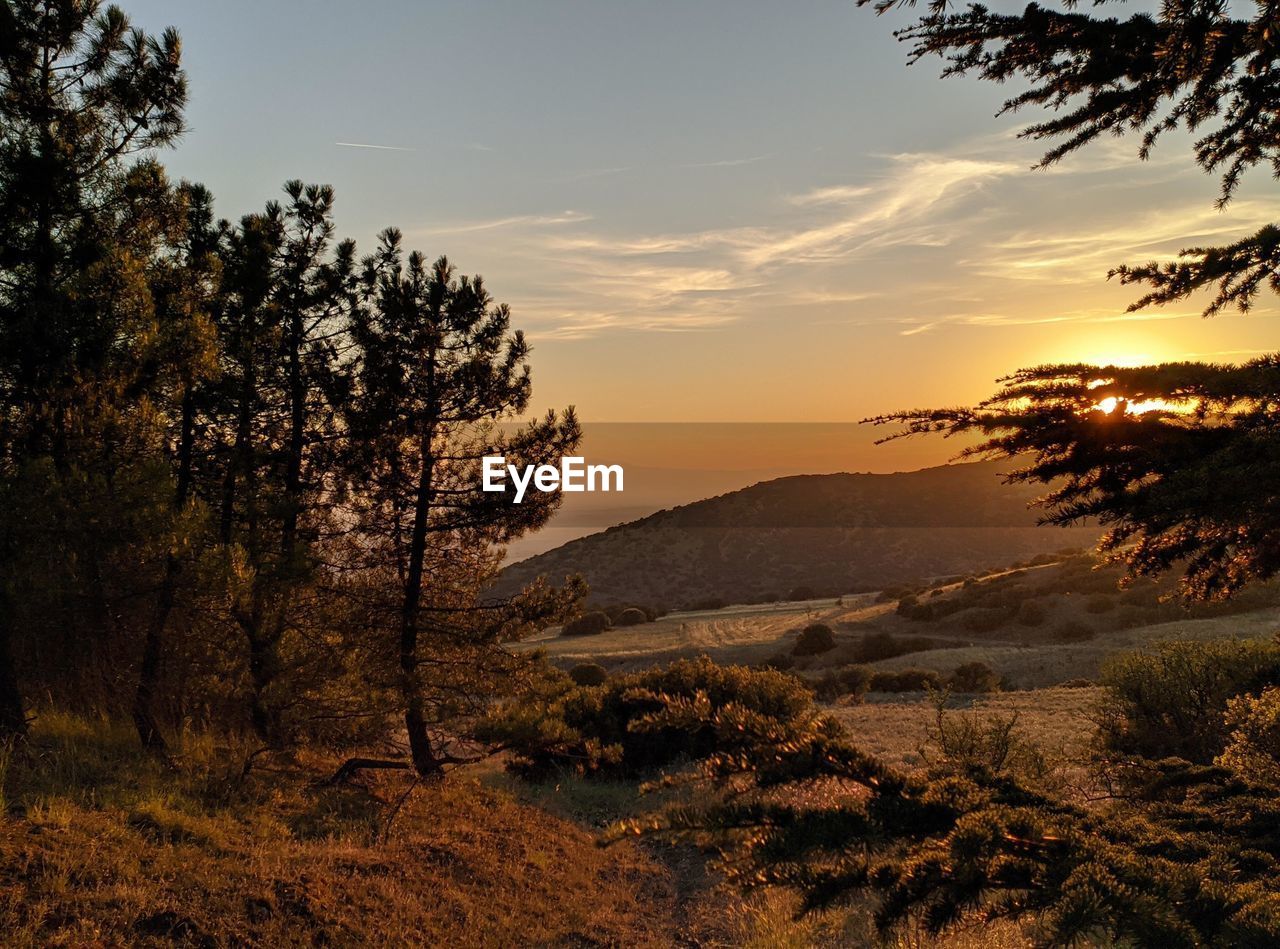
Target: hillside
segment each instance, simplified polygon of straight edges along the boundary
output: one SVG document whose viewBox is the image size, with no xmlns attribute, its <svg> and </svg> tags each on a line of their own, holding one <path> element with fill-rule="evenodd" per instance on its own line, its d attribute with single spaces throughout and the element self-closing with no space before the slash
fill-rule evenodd
<svg viewBox="0 0 1280 949">
<path fill-rule="evenodd" d="M 494 592 L 508 594 L 541 575 L 556 582 L 575 572 L 587 577 L 595 603 L 635 602 L 671 609 L 707 601 L 752 602 L 786 596 L 797 587 L 808 587 L 817 594 L 856 592 L 987 568 L 1064 548 L 1088 545 L 1098 534 L 1095 528 L 1056 529 L 1036 527 L 1036 513 L 1027 507 L 1037 493 L 1033 486 L 1003 484 L 999 475 L 1010 463 L 987 462 L 936 467 L 905 473 L 807 475 L 781 478 L 663 512 L 574 541 L 504 569 Z"/>
</svg>

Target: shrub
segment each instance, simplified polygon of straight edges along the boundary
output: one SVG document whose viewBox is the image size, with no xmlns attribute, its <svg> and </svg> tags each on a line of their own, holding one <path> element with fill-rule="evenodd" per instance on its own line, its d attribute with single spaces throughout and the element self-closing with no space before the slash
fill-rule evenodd
<svg viewBox="0 0 1280 949">
<path fill-rule="evenodd" d="M 958 692 L 973 693 L 984 693 L 998 691 L 1000 687 L 1000 677 L 989 665 L 980 661 L 973 661 L 961 665 L 955 669 L 948 682 L 951 688 Z"/>
<path fill-rule="evenodd" d="M 965 629 L 977 633 L 985 633 L 994 631 L 1005 625 L 1010 617 L 1006 609 L 999 607 L 993 608 L 981 608 L 968 611 L 963 617 L 961 622 Z"/>
<path fill-rule="evenodd" d="M 897 671 L 878 671 L 873 674 L 869 691 L 882 692 L 900 692 L 923 691 L 942 688 L 942 680 L 939 674 L 931 670 L 909 669 Z"/>
<path fill-rule="evenodd" d="M 791 601 L 796 601 L 816 599 L 818 596 L 817 592 L 813 587 L 806 585 L 799 585 L 792 589 L 786 598 Z"/>
<path fill-rule="evenodd" d="M 607 670 L 598 663 L 586 662 L 577 664 L 570 669 L 568 675 L 576 685 L 589 687 L 602 685 L 608 678 Z"/>
<path fill-rule="evenodd" d="M 873 602 L 880 603 L 884 603 L 899 600 L 912 592 L 908 588 L 897 586 L 891 586 L 880 591 L 875 598 Z"/>
<path fill-rule="evenodd" d="M 803 628 L 792 650 L 792 654 L 796 656 L 804 656 L 822 654 L 835 648 L 835 636 L 831 628 L 824 624 L 816 623 Z"/>
<path fill-rule="evenodd" d="M 865 665 L 850 665 L 837 670 L 829 670 L 814 683 L 816 695 L 827 702 L 845 696 L 850 696 L 859 702 L 870 689 L 873 672 Z"/>
<path fill-rule="evenodd" d="M 905 611 L 905 613 L 900 610 L 900 615 L 904 615 L 907 619 L 917 622 L 926 622 L 934 620 L 938 618 L 941 612 L 933 603 L 918 603 Z"/>
<path fill-rule="evenodd" d="M 642 609 L 634 607 L 630 607 L 621 611 L 614 622 L 615 626 L 624 627 L 639 625 L 650 622 L 650 618 L 646 612 Z"/>
<path fill-rule="evenodd" d="M 1037 627 L 1043 625 L 1047 618 L 1047 612 L 1043 604 L 1033 600 L 1028 600 L 1021 603 L 1016 615 L 1017 624 L 1027 627 Z"/>
<path fill-rule="evenodd" d="M 1206 765 L 1224 751 L 1230 730 L 1223 717 L 1232 698 L 1247 693 L 1255 693 L 1280 681 L 1280 647 L 1274 643 L 1244 640 L 1226 640 L 1213 642 L 1168 642 L 1157 644 L 1153 651 L 1120 655 L 1104 666 L 1102 680 L 1110 689 L 1110 699 L 1101 713 L 1099 740 L 1104 753 L 1153 759 L 1176 757 Z"/>
<path fill-rule="evenodd" d="M 908 593 L 901 597 L 898 601 L 896 609 L 897 614 L 901 616 L 908 616 L 917 606 L 919 601 L 917 595 L 913 593 Z"/>
<path fill-rule="evenodd" d="M 946 708 L 947 694 L 938 692 L 935 702 L 935 721 L 926 731 L 928 741 L 937 751 L 937 760 L 923 748 L 922 752 L 931 764 L 951 770 L 967 771 L 982 770 L 997 774 L 1009 774 L 1032 780 L 1043 778 L 1049 770 L 1044 756 L 1033 742 L 1027 739 L 1018 727 L 1018 715 L 982 715 L 955 712 Z"/>
<path fill-rule="evenodd" d="M 1070 620 L 1057 625 L 1052 632 L 1053 639 L 1057 642 L 1064 643 L 1076 643 L 1092 640 L 1097 635 L 1095 630 L 1090 625 L 1078 620 Z"/>
<path fill-rule="evenodd" d="M 779 652 L 766 659 L 763 663 L 766 667 L 782 671 L 792 669 L 796 664 L 796 660 L 792 654 L 783 652 Z"/>
<path fill-rule="evenodd" d="M 720 597 L 709 597 L 694 601 L 684 608 L 688 611 L 710 611 L 722 609 L 727 605 L 725 600 Z"/>
<path fill-rule="evenodd" d="M 1280 688 L 1270 687 L 1257 696 L 1242 695 L 1230 700 L 1224 718 L 1224 725 L 1229 733 L 1225 749 L 1215 762 L 1236 772 L 1251 782 L 1280 786 Z"/>
<path fill-rule="evenodd" d="M 1085 610 L 1092 614 L 1101 614 L 1109 612 L 1115 609 L 1117 605 L 1115 597 L 1107 594 L 1100 593 L 1091 595 L 1086 602 Z"/>
<path fill-rule="evenodd" d="M 769 720 L 782 736 L 793 726 L 812 722 L 815 711 L 810 690 L 794 676 L 776 671 L 717 665 L 705 656 L 694 660 L 679 660 L 664 668 L 610 678 L 603 686 L 572 689 L 552 700 L 510 705 L 499 710 L 477 729 L 482 740 L 507 742 L 513 749 L 512 768 L 535 775 L 555 766 L 567 766 L 585 774 L 625 776 L 639 775 L 680 761 L 704 758 L 717 748 L 717 730 L 711 724 L 645 727 L 647 722 L 666 708 L 668 701 L 705 703 L 712 713 L 730 708 Z M 837 725 L 821 726 L 836 734 Z"/>
<path fill-rule="evenodd" d="M 560 636 L 568 637 L 594 635 L 599 634 L 609 629 L 611 625 L 608 615 L 600 610 L 584 614 L 563 626 Z"/>
</svg>

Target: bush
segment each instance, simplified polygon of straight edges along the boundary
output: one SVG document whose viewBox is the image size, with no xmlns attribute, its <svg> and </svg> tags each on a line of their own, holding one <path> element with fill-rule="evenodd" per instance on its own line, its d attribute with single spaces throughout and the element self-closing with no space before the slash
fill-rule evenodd
<svg viewBox="0 0 1280 949">
<path fill-rule="evenodd" d="M 1157 644 L 1152 652 L 1134 653 L 1116 657 L 1103 668 L 1102 682 L 1110 688 L 1110 699 L 1101 712 L 1099 739 L 1104 753 L 1153 759 L 1176 757 L 1206 765 L 1224 751 L 1231 730 L 1223 717 L 1232 698 L 1247 693 L 1255 693 L 1280 682 L 1280 646 L 1274 643 L 1243 640 L 1226 640 L 1213 642 L 1168 642 Z"/>
<path fill-rule="evenodd" d="M 830 651 L 835 648 L 835 636 L 831 628 L 825 624 L 815 623 L 804 628 L 800 634 L 792 650 L 792 654 L 796 656 L 816 655 Z"/>
<path fill-rule="evenodd" d="M 1107 594 L 1098 593 L 1090 596 L 1086 602 L 1085 610 L 1092 614 L 1101 614 L 1109 612 L 1115 609 L 1117 605 L 1115 597 Z"/>
<path fill-rule="evenodd" d="M 1049 770 L 1046 760 L 1035 744 L 1018 727 L 1018 715 L 1003 716 L 953 712 L 946 709 L 946 693 L 938 693 L 935 702 L 935 722 L 926 731 L 929 744 L 936 748 L 937 758 L 922 748 L 922 753 L 935 767 L 966 772 L 981 770 L 996 774 L 1009 774 L 1033 781 L 1043 778 Z"/>
<path fill-rule="evenodd" d="M 1043 604 L 1033 600 L 1028 600 L 1021 603 L 1016 615 L 1017 624 L 1027 627 L 1038 627 L 1044 624 L 1047 618 L 1047 612 Z"/>
<path fill-rule="evenodd" d="M 608 615 L 601 611 L 593 611 L 585 614 L 569 622 L 563 627 L 560 635 L 567 637 L 597 635 L 609 629 L 611 625 Z"/>
<path fill-rule="evenodd" d="M 780 652 L 771 656 L 764 661 L 763 665 L 768 668 L 784 671 L 794 668 L 796 664 L 796 659 L 789 653 Z"/>
<path fill-rule="evenodd" d="M 941 675 L 931 670 L 909 669 L 898 671 L 878 671 L 873 674 L 869 691 L 896 693 L 900 692 L 923 691 L 940 689 L 942 685 Z"/>
<path fill-rule="evenodd" d="M 1089 641 L 1096 637 L 1097 633 L 1090 625 L 1078 620 L 1070 620 L 1062 623 L 1055 627 L 1052 633 L 1054 641 L 1062 643 L 1075 643 Z"/>
<path fill-rule="evenodd" d="M 949 686 L 955 691 L 967 693 L 985 693 L 999 691 L 1000 685 L 1000 677 L 988 664 L 978 661 L 963 664 L 956 668 L 948 681 Z"/>
<path fill-rule="evenodd" d="M 870 690 L 873 673 L 868 667 L 861 665 L 850 665 L 837 670 L 828 671 L 814 683 L 815 694 L 825 701 L 831 701 L 848 695 L 858 701 Z"/>
<path fill-rule="evenodd" d="M 1257 696 L 1241 695 L 1229 701 L 1223 724 L 1229 733 L 1225 749 L 1215 762 L 1234 771 L 1251 782 L 1280 786 L 1280 688 L 1270 687 Z"/>
<path fill-rule="evenodd" d="M 913 593 L 908 593 L 900 598 L 897 604 L 896 611 L 898 615 L 906 617 L 918 606 L 919 600 L 917 595 Z"/>
<path fill-rule="evenodd" d="M 983 633 L 992 632 L 1004 626 L 1010 617 L 1009 611 L 1000 607 L 974 609 L 965 613 L 961 621 L 965 629 L 975 633 Z"/>
<path fill-rule="evenodd" d="M 642 609 L 634 607 L 630 607 L 621 611 L 613 623 L 617 626 L 624 627 L 640 625 L 651 621 L 649 615 Z"/>
<path fill-rule="evenodd" d="M 604 683 L 608 677 L 607 669 L 597 663 L 586 662 L 577 664 L 570 669 L 568 675 L 576 685 L 588 687 L 598 686 Z"/>
<path fill-rule="evenodd" d="M 799 585 L 791 590 L 786 598 L 790 601 L 795 601 L 810 600 L 818 598 L 818 593 L 813 587 L 806 585 Z"/>
<path fill-rule="evenodd" d="M 782 737 L 791 727 L 811 723 L 816 712 L 810 690 L 794 676 L 773 670 L 756 670 L 735 666 L 719 666 L 705 656 L 694 660 L 679 660 L 664 668 L 612 677 L 600 687 L 572 689 L 548 702 L 543 700 L 506 706 L 487 719 L 476 732 L 482 740 L 506 743 L 513 749 L 512 768 L 532 775 L 558 766 L 569 767 L 587 775 L 635 776 L 685 760 L 700 759 L 716 751 L 717 731 L 711 724 L 643 727 L 644 722 L 665 709 L 668 701 L 704 702 L 712 713 L 731 707 L 769 720 Z M 831 735 L 839 732 L 836 725 L 824 725 Z"/>
</svg>

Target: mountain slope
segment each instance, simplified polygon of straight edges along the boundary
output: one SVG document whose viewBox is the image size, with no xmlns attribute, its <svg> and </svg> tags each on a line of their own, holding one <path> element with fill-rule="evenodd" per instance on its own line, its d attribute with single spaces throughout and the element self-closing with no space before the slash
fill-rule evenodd
<svg viewBox="0 0 1280 949">
<path fill-rule="evenodd" d="M 803 585 L 831 594 L 854 592 L 1001 565 L 1030 556 L 1093 542 L 1097 528 L 1056 529 L 1036 526 L 1036 513 L 1027 507 L 1038 492 L 1033 486 L 1003 484 L 998 474 L 1010 463 L 982 462 L 891 474 L 804 475 L 778 479 L 666 511 L 577 540 L 504 569 L 494 592 L 508 594 L 541 575 L 557 582 L 575 572 L 587 577 L 595 603 L 635 602 L 671 609 L 708 599 L 747 603 Z"/>
</svg>

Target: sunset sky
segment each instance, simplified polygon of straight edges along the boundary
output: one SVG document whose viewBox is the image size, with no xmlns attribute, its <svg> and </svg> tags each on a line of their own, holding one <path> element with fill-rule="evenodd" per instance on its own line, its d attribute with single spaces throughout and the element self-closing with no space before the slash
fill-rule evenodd
<svg viewBox="0 0 1280 949">
<path fill-rule="evenodd" d="M 1015 140 L 1016 120 L 991 118 L 1007 90 L 968 80 L 939 81 L 936 61 L 906 67 L 906 50 L 890 35 L 906 16 L 877 17 L 847 0 L 465 0 L 333 2 L 134 0 L 130 12 L 147 29 L 173 24 L 182 32 L 191 84 L 190 135 L 167 162 L 173 174 L 207 183 L 226 217 L 257 209 L 291 176 L 335 185 L 339 230 L 369 249 L 377 230 L 394 223 L 428 256 L 447 254 L 464 273 L 480 272 L 534 343 L 535 407 L 575 405 L 588 421 L 842 421 L 905 406 L 964 403 L 989 393 L 994 378 L 1023 364 L 1081 360 L 1243 359 L 1276 346 L 1276 310 L 1268 301 L 1254 314 L 1203 321 L 1195 304 L 1126 317 L 1124 307 L 1136 294 L 1104 280 L 1109 265 L 1167 257 L 1182 246 L 1229 240 L 1276 216 L 1265 175 L 1250 179 L 1226 212 L 1214 210 L 1217 182 L 1194 169 L 1186 139 L 1171 137 L 1143 164 L 1131 139 L 1104 142 L 1048 171 L 1030 170 L 1041 149 Z M 952 447 L 938 442 L 918 457 L 944 459 Z M 865 467 L 899 468 L 891 451 Z"/>
</svg>

